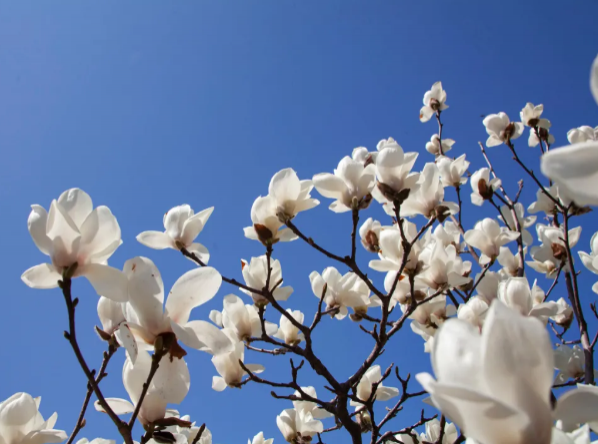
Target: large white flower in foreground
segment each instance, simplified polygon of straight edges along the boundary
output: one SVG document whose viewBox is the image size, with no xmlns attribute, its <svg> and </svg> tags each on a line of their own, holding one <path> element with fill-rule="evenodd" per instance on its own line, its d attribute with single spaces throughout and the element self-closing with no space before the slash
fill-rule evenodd
<svg viewBox="0 0 598 444">
<path fill-rule="evenodd" d="M 339 163 L 333 174 L 327 173 L 316 174 L 313 178 L 314 186 L 321 195 L 336 200 L 328 207 L 333 211 L 338 213 L 345 212 L 355 209 L 363 209 L 367 207 L 371 201 L 371 192 L 375 184 L 375 167 L 372 163 L 364 167 L 363 163 L 346 155 Z"/>
<path fill-rule="evenodd" d="M 215 207 L 211 207 L 195 214 L 193 209 L 189 205 L 185 204 L 170 209 L 164 216 L 163 221 L 165 232 L 155 231 L 145 231 L 139 234 L 136 239 L 142 244 L 148 247 L 159 250 L 170 248 L 179 250 L 184 248 L 191 253 L 195 253 L 197 257 L 205 263 L 209 262 L 209 253 L 206 247 L 198 243 L 193 243 L 196 238 L 203 229 Z"/>
<path fill-rule="evenodd" d="M 29 394 L 21 392 L 13 395 L 0 403 L 0 443 L 5 444 L 47 444 L 59 443 L 67 439 L 65 431 L 53 429 L 57 419 L 57 413 L 52 414 L 45 422 L 39 411 L 39 406 L 41 401 L 41 397 L 33 398 Z"/>
<path fill-rule="evenodd" d="M 427 122 L 437 112 L 441 112 L 449 107 L 445 104 L 447 95 L 442 87 L 442 83 L 439 81 L 434 83 L 431 89 L 425 93 L 423 100 L 424 105 L 420 111 L 420 122 Z"/>
<path fill-rule="evenodd" d="M 561 148 L 551 150 L 543 155 L 541 159 L 541 167 L 542 173 L 555 182 L 559 187 L 559 192 L 574 200 L 577 205 L 598 205 L 598 141 L 588 141 L 581 143 L 577 143 Z M 596 101 L 598 104 L 598 57 L 595 58 L 591 71 L 590 78 L 590 87 Z"/>
<path fill-rule="evenodd" d="M 84 276 L 90 281 L 97 293 L 114 300 L 123 302 L 127 300 L 126 285 L 126 277 L 118 270 L 107 265 L 107 261 L 122 242 L 120 228 L 116 219 L 107 206 L 100 206 L 94 209 L 90 196 L 80 189 L 74 188 L 63 192 L 58 199 L 52 201 L 49 212 L 39 205 L 33 205 L 28 220 L 28 228 L 33 240 L 42 253 L 50 256 L 52 262 L 37 265 L 25 271 L 21 277 L 29 287 L 43 289 L 56 288 L 65 270 L 75 267 L 73 277 Z"/>
<path fill-rule="evenodd" d="M 510 122 L 509 118 L 506 113 L 500 112 L 497 114 L 492 114 L 487 116 L 483 121 L 483 123 L 489 136 L 486 143 L 488 147 L 498 146 L 504 143 L 506 144 L 522 135 L 524 127 L 523 123 L 519 122 Z"/>
<path fill-rule="evenodd" d="M 126 261 L 124 271 L 129 280 L 129 301 L 125 307 L 125 316 L 140 345 L 145 345 L 145 349 L 151 348 L 159 337 L 170 346 L 170 358 L 185 356 L 184 350 L 178 345 L 177 339 L 189 347 L 217 354 L 226 352 L 232 349 L 232 344 L 228 337 L 216 327 L 208 322 L 199 320 L 189 320 L 191 311 L 214 297 L 220 287 L 222 279 L 219 273 L 212 267 L 202 267 L 188 271 L 175 282 L 164 305 L 164 288 L 160 272 L 149 258 L 137 257 Z"/>
<path fill-rule="evenodd" d="M 142 424 L 148 424 L 166 416 L 167 404 L 180 404 L 188 393 L 190 385 L 190 378 L 187 366 L 183 359 L 175 359 L 171 361 L 168 357 L 163 357 L 160 361 L 159 366 L 152 380 L 139 412 L 139 419 Z M 144 383 L 147 379 L 152 363 L 152 355 L 141 350 L 134 365 L 128 358 L 125 362 L 123 369 L 123 384 L 132 402 L 119 398 L 106 398 L 107 403 L 117 415 L 133 413 L 142 393 Z M 94 405 L 97 411 L 105 412 L 97 400 Z"/>
<path fill-rule="evenodd" d="M 547 444 L 551 443 L 553 416 L 550 399 L 554 372 L 553 352 L 549 336 L 541 322 L 534 318 L 524 317 L 495 300 L 490 307 L 481 335 L 478 329 L 466 322 L 456 319 L 451 319 L 444 323 L 436 335 L 431 356 L 432 364 L 437 380 L 427 373 L 419 373 L 416 378 L 430 394 L 433 404 L 458 425 L 466 436 L 485 444 Z M 579 389 L 564 394 L 557 403 L 555 418 L 562 419 L 568 429 L 578 422 L 585 422 L 598 417 L 598 410 L 593 403 L 598 402 L 598 395 L 585 393 Z M 588 404 L 592 406 L 594 410 L 587 410 Z M 584 399 L 590 400 L 583 406 Z M 597 388 L 591 387 L 597 393 Z"/>
</svg>

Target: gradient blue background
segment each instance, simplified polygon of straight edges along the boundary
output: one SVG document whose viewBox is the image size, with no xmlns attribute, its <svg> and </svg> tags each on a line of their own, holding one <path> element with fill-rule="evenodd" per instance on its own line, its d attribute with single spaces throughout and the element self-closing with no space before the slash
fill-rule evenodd
<svg viewBox="0 0 598 444">
<path fill-rule="evenodd" d="M 212 253 L 211 263 L 227 276 L 240 278 L 240 259 L 263 254 L 262 246 L 243 237 L 253 199 L 266 192 L 271 175 L 291 165 L 303 179 L 331 169 L 357 145 L 374 149 L 380 138 L 395 137 L 406 150 L 422 152 L 416 168 L 433 159 L 423 148 L 437 128 L 434 122 L 423 124 L 417 119 L 423 95 L 437 79 L 443 82 L 451 109 L 444 113 L 445 135 L 458 141 L 450 155 L 466 153 L 474 169 L 484 166 L 476 141 L 487 139 L 480 115 L 506 111 L 514 120 L 526 102 L 543 103 L 559 145 L 566 143 L 566 131 L 573 127 L 598 124 L 598 110 L 588 90 L 589 67 L 598 50 L 597 3 L 593 1 L 420 2 L 331 0 L 155 1 L 0 1 L 0 155 L 2 318 L 0 325 L 0 400 L 19 390 L 42 396 L 42 414 L 60 413 L 57 427 L 71 432 L 85 391 L 85 381 L 62 334 L 67 322 L 60 290 L 30 290 L 19 280 L 23 270 L 46 260 L 31 241 L 26 226 L 30 203 L 46 206 L 66 188 L 79 187 L 91 194 L 95 204 L 107 204 L 120 221 L 124 243 L 109 263 L 119 268 L 129 256 L 144 255 L 153 259 L 162 272 L 167 290 L 192 264 L 173 251 L 152 251 L 134 241 L 140 231 L 162 228 L 162 216 L 170 207 L 187 202 L 197 209 L 217 207 L 200 239 Z M 269 387 L 250 384 L 241 390 L 211 391 L 211 377 L 216 374 L 208 355 L 192 351 L 187 360 L 192 376 L 192 391 L 179 410 L 211 428 L 217 443 L 243 442 L 260 431 L 282 443 L 274 417 L 291 402 L 272 400 Z M 318 352 L 341 380 L 351 375 L 373 346 L 354 322 L 325 319 L 317 334 Z M 296 288 L 289 304 L 312 318 L 317 302 L 309 287 L 308 273 L 333 264 L 299 241 L 275 247 L 275 256 L 281 260 L 286 284 Z M 299 227 L 334 251 L 345 254 L 349 249 L 350 216 L 328 212 L 328 199 L 319 207 L 296 218 Z M 80 300 L 78 320 L 80 340 L 90 365 L 98 367 L 104 347 L 95 334 L 97 296 L 86 281 L 78 279 L 73 288 Z M 429 369 L 429 356 L 423 354 L 423 341 L 407 327 L 386 350 L 380 364 L 398 363 L 403 374 Z M 522 175 L 503 146 L 489 150 L 497 170 L 511 191 Z M 80 437 L 118 438 L 107 417 L 92 410 Z M 288 381 L 288 358 L 248 355 L 246 362 L 262 362 L 270 379 Z M 122 351 L 109 368 L 110 377 L 102 385 L 105 395 L 127 397 L 121 382 Z M 394 430 L 413 423 L 423 405 L 415 399 L 394 422 Z M 193 318 L 206 319 L 210 309 L 221 308 L 221 297 L 236 290 L 224 285 L 215 300 L 193 312 Z M 467 225 L 484 216 L 495 217 L 493 207 L 473 208 L 468 202 L 464 216 Z M 527 148 L 527 132 L 516 144 L 525 159 L 537 168 L 538 149 Z M 583 269 L 584 304 L 596 299 L 589 288 L 596 278 Z M 589 215 L 580 246 L 586 251 L 597 218 Z M 302 370 L 302 384 L 314 384 L 325 397 L 321 381 Z M 327 443 L 347 443 L 345 432 L 325 437 Z M 525 179 L 524 203 L 531 203 L 531 180 Z M 359 248 L 359 261 L 365 267 L 372 256 Z M 384 217 L 376 204 L 365 216 Z M 369 273 L 381 285 L 383 274 Z"/>
</svg>

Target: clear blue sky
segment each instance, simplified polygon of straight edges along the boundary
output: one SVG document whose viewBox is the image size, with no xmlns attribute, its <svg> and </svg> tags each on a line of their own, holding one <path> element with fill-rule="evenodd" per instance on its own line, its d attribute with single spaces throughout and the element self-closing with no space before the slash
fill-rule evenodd
<svg viewBox="0 0 598 444">
<path fill-rule="evenodd" d="M 589 67 L 598 50 L 597 3 L 593 1 L 426 2 L 330 0 L 241 0 L 56 2 L 0 0 L 0 198 L 2 203 L 0 268 L 3 283 L 0 361 L 0 400 L 19 390 L 43 397 L 42 414 L 59 411 L 58 427 L 71 431 L 85 391 L 85 381 L 61 332 L 66 328 L 66 315 L 60 291 L 29 290 L 19 279 L 24 270 L 45 260 L 30 239 L 26 226 L 30 203 L 48 204 L 68 187 L 79 187 L 91 194 L 95 204 L 107 204 L 120 221 L 124 243 L 110 261 L 119 269 L 127 258 L 145 254 L 157 263 L 168 289 L 192 264 L 173 251 L 152 251 L 134 241 L 140 231 L 161 228 L 163 213 L 176 204 L 188 203 L 198 210 L 214 205 L 216 209 L 200 239 L 212 253 L 211 263 L 226 275 L 240 278 L 240 259 L 262 254 L 261 246 L 242 237 L 254 198 L 265 193 L 272 173 L 291 165 L 303 179 L 331 169 L 357 145 L 373 149 L 380 138 L 395 137 L 407 151 L 423 151 L 416 168 L 431 160 L 423 148 L 437 128 L 433 121 L 423 125 L 417 120 L 423 94 L 439 79 L 448 93 L 445 136 L 457 140 L 452 154 L 467 153 L 474 170 L 484 165 L 476 143 L 486 138 L 481 115 L 504 111 L 515 119 L 526 102 L 543 103 L 558 143 L 566 143 L 565 134 L 572 127 L 598 124 L 598 110 L 588 89 Z M 211 391 L 211 376 L 216 374 L 208 355 L 193 351 L 188 358 L 193 389 L 179 410 L 213 430 L 216 443 L 240 443 L 260 431 L 282 443 L 274 417 L 291 402 L 272 400 L 267 387 L 250 385 L 241 390 Z M 351 376 L 372 346 L 354 322 L 326 319 L 317 338 L 324 360 L 340 378 Z M 317 302 L 309 287 L 308 273 L 332 264 L 299 242 L 277 246 L 274 255 L 281 260 L 286 284 L 296 288 L 289 305 L 312 316 Z M 296 224 L 337 252 L 347 252 L 351 217 L 329 213 L 327 199 L 321 206 L 299 217 Z M 96 297 L 87 281 L 76 280 L 74 288 L 79 300 L 79 337 L 90 365 L 99 366 L 103 346 L 91 328 L 97 323 Z M 422 341 L 407 328 L 381 358 L 381 364 L 398 363 L 403 373 L 429 368 Z M 81 436 L 117 438 L 116 432 L 104 416 L 92 410 Z M 522 176 L 501 146 L 490 150 L 502 179 L 512 184 Z M 103 390 L 107 396 L 126 396 L 120 379 L 123 354 L 112 362 Z M 289 377 L 287 357 L 247 359 L 265 364 L 269 378 L 286 381 Z M 215 301 L 195 311 L 192 317 L 206 319 L 210 309 L 221 308 L 221 297 L 236 290 L 224 286 Z M 395 422 L 397 429 L 410 424 L 422 405 L 416 401 Z M 494 215 L 490 206 L 474 211 L 469 204 L 465 220 Z M 530 163 L 537 152 L 526 147 L 527 134 L 517 145 Z M 305 371 L 303 384 L 315 383 L 320 395 L 325 395 L 322 385 Z M 344 434 L 326 439 L 327 444 L 347 442 Z M 586 251 L 592 231 L 588 226 L 581 240 Z M 371 257 L 359 249 L 360 262 L 365 265 Z M 594 278 L 584 271 L 582 281 L 591 284 Z M 589 291 L 583 296 L 588 303 L 596 296 Z M 378 207 L 368 214 L 383 217 Z M 383 275 L 369 272 L 381 284 Z"/>
</svg>

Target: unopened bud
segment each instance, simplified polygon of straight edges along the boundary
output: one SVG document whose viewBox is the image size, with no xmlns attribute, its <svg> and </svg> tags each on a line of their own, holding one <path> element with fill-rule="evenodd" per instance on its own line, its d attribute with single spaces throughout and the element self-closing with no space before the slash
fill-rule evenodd
<svg viewBox="0 0 598 444">
<path fill-rule="evenodd" d="M 488 184 L 484 179 L 480 179 L 478 183 L 478 192 L 480 195 L 484 200 L 488 200 L 492 198 L 494 192 L 492 187 L 488 185 Z"/>
</svg>

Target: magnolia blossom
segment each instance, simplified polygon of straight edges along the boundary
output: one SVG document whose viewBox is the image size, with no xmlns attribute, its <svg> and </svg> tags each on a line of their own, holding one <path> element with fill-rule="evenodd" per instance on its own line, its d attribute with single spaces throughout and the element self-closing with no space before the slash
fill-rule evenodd
<svg viewBox="0 0 598 444">
<path fill-rule="evenodd" d="M 582 142 L 584 137 L 579 130 L 574 137 L 575 143 L 566 147 L 551 150 L 543 155 L 541 159 L 541 167 L 542 173 L 555 182 L 559 187 L 560 192 L 572 199 L 579 205 L 598 205 L 598 157 L 597 153 L 598 141 L 594 140 Z M 596 101 L 598 104 L 598 57 L 595 58 L 590 75 L 590 87 Z"/>
<path fill-rule="evenodd" d="M 441 433 L 441 428 L 440 421 L 435 418 L 425 423 L 425 433 L 421 433 L 420 436 L 421 440 L 426 442 L 435 443 L 439 442 L 440 437 Z M 438 444 L 452 444 L 458 439 L 459 435 L 458 431 L 453 423 L 447 422 L 444 426 L 444 433 L 442 436 L 442 441 Z"/>
<path fill-rule="evenodd" d="M 475 224 L 474 229 L 467 231 L 464 235 L 465 242 L 477 249 L 481 251 L 480 260 L 480 264 L 483 265 L 492 262 L 498 257 L 500 247 L 518 238 L 520 233 L 510 231 L 505 228 L 501 228 L 495 220 L 490 218 L 486 218 Z"/>
<path fill-rule="evenodd" d="M 367 286 L 355 273 L 351 272 L 341 275 L 335 267 L 328 267 L 320 274 L 314 270 L 309 276 L 313 293 L 318 298 L 323 298 L 326 305 L 326 311 L 335 309 L 332 313 L 336 319 L 341 320 L 347 316 L 348 312 L 347 307 L 357 308 L 368 306 L 369 290 Z"/>
<path fill-rule="evenodd" d="M 551 318 L 556 324 L 564 328 L 568 328 L 570 326 L 574 316 L 573 310 L 571 306 L 566 302 L 564 298 L 561 297 L 560 299 L 556 301 L 556 302 L 559 307 L 559 311 L 556 315 Z"/>
<path fill-rule="evenodd" d="M 319 204 L 318 200 L 311 198 L 310 193 L 313 188 L 313 184 L 311 180 L 302 180 L 300 181 L 295 171 L 291 168 L 287 168 L 280 171 L 273 176 L 269 185 L 269 195 L 275 199 L 276 203 L 276 214 L 283 223 L 294 218 L 298 213 L 313 208 Z"/>
<path fill-rule="evenodd" d="M 467 268 L 471 268 L 471 264 L 466 264 L 459 256 L 454 246 L 450 245 L 446 248 L 439 242 L 433 242 L 427 246 L 420 255 L 420 258 L 427 267 L 423 273 L 419 274 L 416 278 L 426 285 L 435 290 L 457 287 L 467 284 L 472 280 L 467 276 L 468 272 Z"/>
<path fill-rule="evenodd" d="M 382 229 L 381 223 L 377 220 L 373 220 L 370 216 L 370 218 L 366 219 L 359 229 L 359 233 L 361 240 L 362 244 L 366 250 L 373 253 L 377 253 L 380 249 L 379 245 L 380 233 Z"/>
<path fill-rule="evenodd" d="M 467 170 L 470 164 L 469 162 L 465 160 L 465 154 L 464 154 L 453 160 L 443 156 L 438 158 L 436 162 L 440 173 L 442 184 L 446 187 L 450 186 L 459 187 L 467 182 L 467 178 L 463 176 Z"/>
<path fill-rule="evenodd" d="M 282 340 L 289 345 L 297 345 L 304 340 L 304 336 L 294 324 L 285 316 L 281 314 L 280 322 L 280 326 L 274 336 Z M 304 318 L 304 314 L 298 310 L 286 309 L 287 313 L 300 324 L 303 324 Z"/>
<path fill-rule="evenodd" d="M 471 186 L 473 191 L 471 195 L 471 200 L 473 204 L 480 206 L 482 205 L 484 201 L 490 199 L 496 189 L 500 187 L 501 183 L 500 179 L 496 178 L 490 180 L 490 170 L 487 168 L 481 168 L 472 174 L 470 181 Z"/>
<path fill-rule="evenodd" d="M 471 297 L 465 304 L 458 305 L 457 314 L 458 319 L 464 320 L 475 327 L 481 329 L 488 311 L 489 305 L 482 297 L 478 296 Z"/>
<path fill-rule="evenodd" d="M 505 305 L 525 316 L 534 316 L 546 322 L 549 317 L 554 316 L 559 312 L 560 308 L 556 302 L 549 301 L 544 302 L 545 295 L 541 288 L 535 284 L 530 288 L 527 278 L 523 277 L 511 277 L 499 284 L 498 297 Z"/>
<path fill-rule="evenodd" d="M 265 288 L 268 280 L 268 260 L 266 254 L 258 257 L 253 257 L 250 262 L 242 260 L 242 271 L 243 277 L 247 286 L 253 289 L 261 290 Z M 282 271 L 280 261 L 271 259 L 269 265 L 271 270 L 269 284 L 269 288 L 275 300 L 280 301 L 286 301 L 293 292 L 293 288 L 289 286 L 282 288 Z M 255 305 L 264 305 L 268 304 L 268 300 L 264 296 L 244 289 L 240 289 L 246 294 L 252 297 Z"/>
<path fill-rule="evenodd" d="M 512 140 L 516 139 L 522 135 L 524 127 L 523 123 L 519 122 L 510 122 L 509 118 L 505 112 L 499 112 L 501 113 L 488 115 L 483 121 L 483 123 L 489 136 L 485 144 L 489 147 L 497 146 L 503 144 L 510 144 Z"/>
<path fill-rule="evenodd" d="M 583 350 L 578 344 L 571 347 L 560 343 L 554 351 L 554 358 L 555 368 L 559 371 L 555 379 L 555 384 L 564 384 L 570 379 L 583 379 L 585 372 L 585 359 Z M 593 372 L 597 375 L 598 371 Z"/>
<path fill-rule="evenodd" d="M 498 289 L 500 280 L 498 272 L 487 271 L 486 273 L 481 272 L 477 274 L 474 280 L 477 284 L 476 288 L 477 296 L 483 300 L 489 305 L 494 299 L 498 297 Z"/>
<path fill-rule="evenodd" d="M 461 232 L 458 226 L 453 221 L 447 220 L 442 225 L 438 224 L 434 229 L 432 236 L 436 241 L 441 243 L 446 249 L 449 245 L 453 245 L 457 250 L 461 250 Z"/>
<path fill-rule="evenodd" d="M 532 103 L 528 102 L 525 107 L 521 110 L 520 115 L 521 120 L 524 125 L 533 128 L 538 127 L 548 129 L 552 125 L 548 119 L 541 118 L 543 111 L 543 106 L 542 104 L 534 106 Z"/>
<path fill-rule="evenodd" d="M 134 364 L 138 351 L 137 343 L 126 321 L 124 310 L 124 304 L 112 300 L 101 296 L 98 301 L 97 310 L 102 325 L 102 329 L 96 327 L 96 331 L 102 340 L 110 341 L 113 336 L 118 344 L 126 349 L 127 355 Z"/>
<path fill-rule="evenodd" d="M 442 139 L 441 143 L 438 134 L 434 134 L 431 138 L 430 142 L 426 142 L 426 150 L 430 153 L 438 156 L 442 154 L 445 154 L 451 149 L 455 142 L 453 139 Z M 442 145 L 442 153 L 440 149 Z"/>
<path fill-rule="evenodd" d="M 531 234 L 527 229 L 535 224 L 537 217 L 535 216 L 529 216 L 525 217 L 525 210 L 523 204 L 519 202 L 514 204 L 514 211 L 521 230 L 522 241 L 524 245 L 529 245 L 534 242 Z M 513 232 L 517 232 L 517 225 L 516 225 L 513 213 L 506 205 L 500 207 L 501 216 L 499 217 L 507 227 L 507 228 Z"/>
<path fill-rule="evenodd" d="M 181 417 L 180 416 L 178 410 L 168 409 L 167 410 L 165 418 L 173 418 L 181 421 L 176 421 L 177 424 L 165 427 L 162 431 L 172 433 L 174 436 L 177 444 L 193 444 L 199 432 L 200 428 L 195 426 L 195 422 L 191 423 L 189 414 Z M 206 427 L 205 427 L 199 439 L 196 444 L 212 444 L 212 435 L 210 430 Z M 160 444 L 154 438 L 147 443 L 156 444 Z M 185 427 L 190 423 L 192 427 Z"/>
<path fill-rule="evenodd" d="M 442 88 L 442 83 L 439 81 L 432 85 L 432 89 L 425 93 L 423 100 L 424 105 L 420 111 L 420 122 L 428 122 L 434 114 L 442 111 L 448 108 L 446 104 L 446 92 Z"/>
<path fill-rule="evenodd" d="M 25 271 L 21 277 L 24 283 L 33 288 L 45 289 L 56 288 L 65 273 L 70 277 L 86 276 L 98 294 L 120 302 L 127 301 L 126 277 L 118 270 L 107 265 L 107 261 L 121 244 L 121 231 L 118 223 L 108 207 L 100 206 L 94 209 L 90 196 L 80 189 L 74 188 L 62 193 L 58 199 L 52 201 L 49 212 L 39 205 L 33 205 L 28 220 L 28 228 L 33 241 L 43 254 L 50 256 L 51 262 L 37 265 Z"/>
<path fill-rule="evenodd" d="M 451 304 L 447 304 L 445 295 L 440 295 L 425 303 L 418 305 L 409 318 L 424 326 L 430 326 L 437 328 L 449 318 L 456 314 L 456 308 Z M 409 307 L 406 305 L 401 305 L 402 312 L 406 312 Z"/>
<path fill-rule="evenodd" d="M 139 419 L 142 424 L 146 425 L 166 417 L 167 403 L 177 404 L 181 403 L 188 393 L 190 385 L 189 371 L 183 358 L 171 360 L 166 358 L 160 360 L 159 366 L 152 380 L 142 403 L 139 413 Z M 124 386 L 132 402 L 118 398 L 106 398 L 106 402 L 117 415 L 122 415 L 134 412 L 136 406 L 140 399 L 144 384 L 152 366 L 152 355 L 141 350 L 134 365 L 128 358 L 125 362 L 123 370 L 123 380 Z M 105 412 L 97 400 L 94 405 L 97 411 Z"/>
<path fill-rule="evenodd" d="M 169 357 L 183 357 L 186 353 L 176 341 L 179 340 L 189 347 L 214 353 L 227 352 L 233 347 L 230 341 L 220 330 L 208 322 L 197 320 L 189 321 L 191 311 L 214 297 L 220 287 L 222 279 L 220 275 L 214 268 L 208 267 L 197 268 L 187 272 L 176 281 L 164 305 L 164 288 L 160 272 L 149 258 L 137 257 L 127 261 L 123 270 L 129 281 L 129 301 L 125 306 L 125 316 L 131 329 L 142 347 L 150 350 L 159 338 L 164 347 L 168 346 Z"/>
<path fill-rule="evenodd" d="M 556 227 L 538 223 L 536 227 L 538 238 L 541 242 L 541 246 L 532 247 L 530 253 L 534 261 L 526 261 L 530 267 L 539 272 L 546 274 L 547 277 L 555 277 L 559 267 L 563 265 L 563 271 L 568 271 L 569 267 L 566 263 L 567 255 L 564 239 L 564 231 L 562 227 Z M 572 249 L 577 243 L 581 233 L 581 227 L 569 229 L 568 234 L 569 245 Z"/>
<path fill-rule="evenodd" d="M 443 222 L 450 214 L 455 214 L 459 211 L 459 207 L 455 202 L 444 202 L 444 187 L 440 179 L 440 173 L 438 168 L 435 163 L 427 163 L 424 168 L 418 180 L 416 189 L 411 191 L 408 197 L 401 206 L 401 214 L 405 216 L 412 216 L 420 214 L 429 219 L 435 218 Z M 385 211 L 391 210 L 391 215 L 394 215 L 394 211 L 386 206 Z"/>
<path fill-rule="evenodd" d="M 366 147 L 355 147 L 352 152 L 352 159 L 361 163 L 365 166 L 367 166 L 370 164 L 375 164 L 376 159 L 378 152 L 375 151 L 370 153 Z"/>
<path fill-rule="evenodd" d="M 339 213 L 354 210 L 367 208 L 371 201 L 371 192 L 375 184 L 375 168 L 373 164 L 368 164 L 365 168 L 363 163 L 346 156 L 339 163 L 333 174 L 327 173 L 316 174 L 313 178 L 313 182 L 318 192 L 323 196 L 336 200 L 329 206 L 330 210 Z"/>
<path fill-rule="evenodd" d="M 25 392 L 16 393 L 0 403 L 0 443 L 5 444 L 48 444 L 59 443 L 67 439 L 67 434 L 62 430 L 58 430 L 54 429 L 58 417 L 57 413 L 52 414 L 45 422 L 39 411 L 39 406 L 41 401 L 41 397 L 34 398 Z"/>
<path fill-rule="evenodd" d="M 137 241 L 148 247 L 159 250 L 170 248 L 180 250 L 184 248 L 189 252 L 195 254 L 199 259 L 205 263 L 209 262 L 209 253 L 206 247 L 199 243 L 194 243 L 194 241 L 203 229 L 215 207 L 211 207 L 195 214 L 193 209 L 189 205 L 185 204 L 173 208 L 164 215 L 163 221 L 165 232 L 155 231 L 144 231 L 137 236 Z"/>
<path fill-rule="evenodd" d="M 578 252 L 584 266 L 594 274 L 598 274 L 598 231 L 592 237 L 590 242 L 591 246 L 591 253 L 589 254 L 585 252 Z M 596 293 L 598 293 L 598 282 L 593 285 L 592 290 Z"/>
<path fill-rule="evenodd" d="M 453 319 L 445 322 L 436 336 L 431 356 L 432 364 L 437 380 L 427 373 L 417 374 L 417 379 L 431 396 L 431 400 L 447 417 L 455 422 L 466 436 L 485 444 L 523 444 L 527 443 L 546 444 L 551 443 L 553 414 L 550 399 L 553 377 L 553 353 L 549 336 L 541 322 L 534 318 L 523 317 L 496 300 L 492 303 L 482 331 L 461 320 Z M 566 430 L 576 423 L 589 421 L 598 416 L 598 411 L 594 406 L 598 400 L 597 387 L 590 387 L 567 392 L 557 403 L 555 417 L 562 420 Z M 589 393 L 593 409 L 589 410 L 588 402 L 576 404 L 585 396 L 584 390 Z"/>
<path fill-rule="evenodd" d="M 551 134 L 550 134 L 548 130 L 544 128 L 538 128 L 536 134 L 536 130 L 530 129 L 528 141 L 528 146 L 533 147 L 537 146 L 540 142 L 540 141 L 544 141 L 548 146 L 552 145 L 555 141 L 555 137 Z"/>
<path fill-rule="evenodd" d="M 523 264 L 521 258 L 519 254 L 515 254 L 507 247 L 500 247 L 499 256 L 498 254 L 497 260 L 502 267 L 498 274 L 502 277 L 505 278 L 516 276 L 519 274 L 519 270 L 523 268 Z M 524 247 L 523 251 L 524 253 L 524 258 L 528 247 Z"/>
<path fill-rule="evenodd" d="M 419 178 L 419 173 L 412 173 L 411 170 L 419 154 L 415 152 L 405 153 L 398 143 L 391 138 L 385 141 L 384 147 L 379 153 L 376 160 L 376 165 L 377 187 L 372 190 L 372 195 L 379 203 L 386 204 L 387 202 L 394 203 L 395 201 L 400 203 L 405 200 L 416 185 Z"/>
<path fill-rule="evenodd" d="M 248 440 L 248 444 L 272 444 L 274 440 L 273 438 L 269 439 L 265 439 L 264 436 L 263 432 L 259 432 L 253 439 L 254 440 Z"/>
<path fill-rule="evenodd" d="M 293 401 L 293 405 L 295 410 L 303 412 L 307 412 L 311 414 L 315 419 L 322 419 L 334 416 L 329 412 L 320 407 L 315 403 L 311 401 L 302 401 Z M 306 387 L 301 387 L 301 392 L 295 391 L 294 395 L 301 399 L 303 393 L 317 400 L 317 394 L 315 388 L 311 386 Z"/>
<path fill-rule="evenodd" d="M 277 416 L 276 421 L 277 425 L 285 440 L 290 443 L 296 443 L 298 438 L 310 438 L 323 431 L 323 423 L 313 418 L 312 414 L 308 411 L 292 409 L 287 409 L 282 411 L 280 415 Z"/>
<path fill-rule="evenodd" d="M 548 215 L 552 215 L 556 210 L 555 202 L 542 189 L 538 189 L 536 193 L 536 201 L 531 204 L 528 208 L 528 213 L 533 214 L 540 212 L 544 212 Z M 558 198 L 558 188 L 556 185 L 552 185 L 547 191 L 548 193 L 556 199 Z"/>
<path fill-rule="evenodd" d="M 382 382 L 382 377 L 380 365 L 374 365 L 367 370 L 358 383 L 356 391 L 356 395 L 359 400 L 365 402 L 369 401 L 372 396 L 372 391 L 374 384 L 378 384 L 374 396 L 373 394 L 373 399 L 381 401 L 385 401 L 398 396 L 399 392 L 398 388 L 384 386 Z M 349 405 L 356 406 L 360 405 L 363 403 L 351 400 Z"/>
<path fill-rule="evenodd" d="M 210 319 L 218 326 L 228 329 L 234 332 L 237 340 L 244 341 L 252 337 L 261 337 L 262 333 L 261 321 L 255 306 L 250 304 L 244 304 L 242 299 L 235 295 L 229 294 L 223 298 L 223 310 L 221 313 L 213 309 L 210 313 Z M 271 322 L 265 321 L 266 334 L 271 335 L 276 333 L 277 329 L 276 325 Z"/>
<path fill-rule="evenodd" d="M 590 126 L 583 126 L 576 128 L 572 129 L 567 132 L 567 138 L 570 144 L 574 144 L 586 142 L 591 141 L 598 141 L 598 126 L 594 128 Z"/>
<path fill-rule="evenodd" d="M 266 196 L 259 196 L 254 202 L 251 209 L 251 214 L 252 226 L 244 228 L 245 237 L 254 240 L 258 240 L 265 245 L 272 245 L 280 241 L 285 242 L 296 240 L 297 236 L 288 228 L 281 228 L 283 224 L 277 214 L 279 210 L 277 198 L 271 195 Z"/>
<path fill-rule="evenodd" d="M 217 391 L 222 391 L 227 387 L 240 387 L 243 377 L 247 374 L 238 361 L 244 362 L 244 343 L 238 342 L 233 346 L 233 350 L 227 353 L 212 356 L 212 362 L 220 376 L 214 376 L 212 380 L 212 388 Z M 244 364 L 247 369 L 253 373 L 259 374 L 264 371 L 264 366 L 257 364 Z"/>
</svg>

